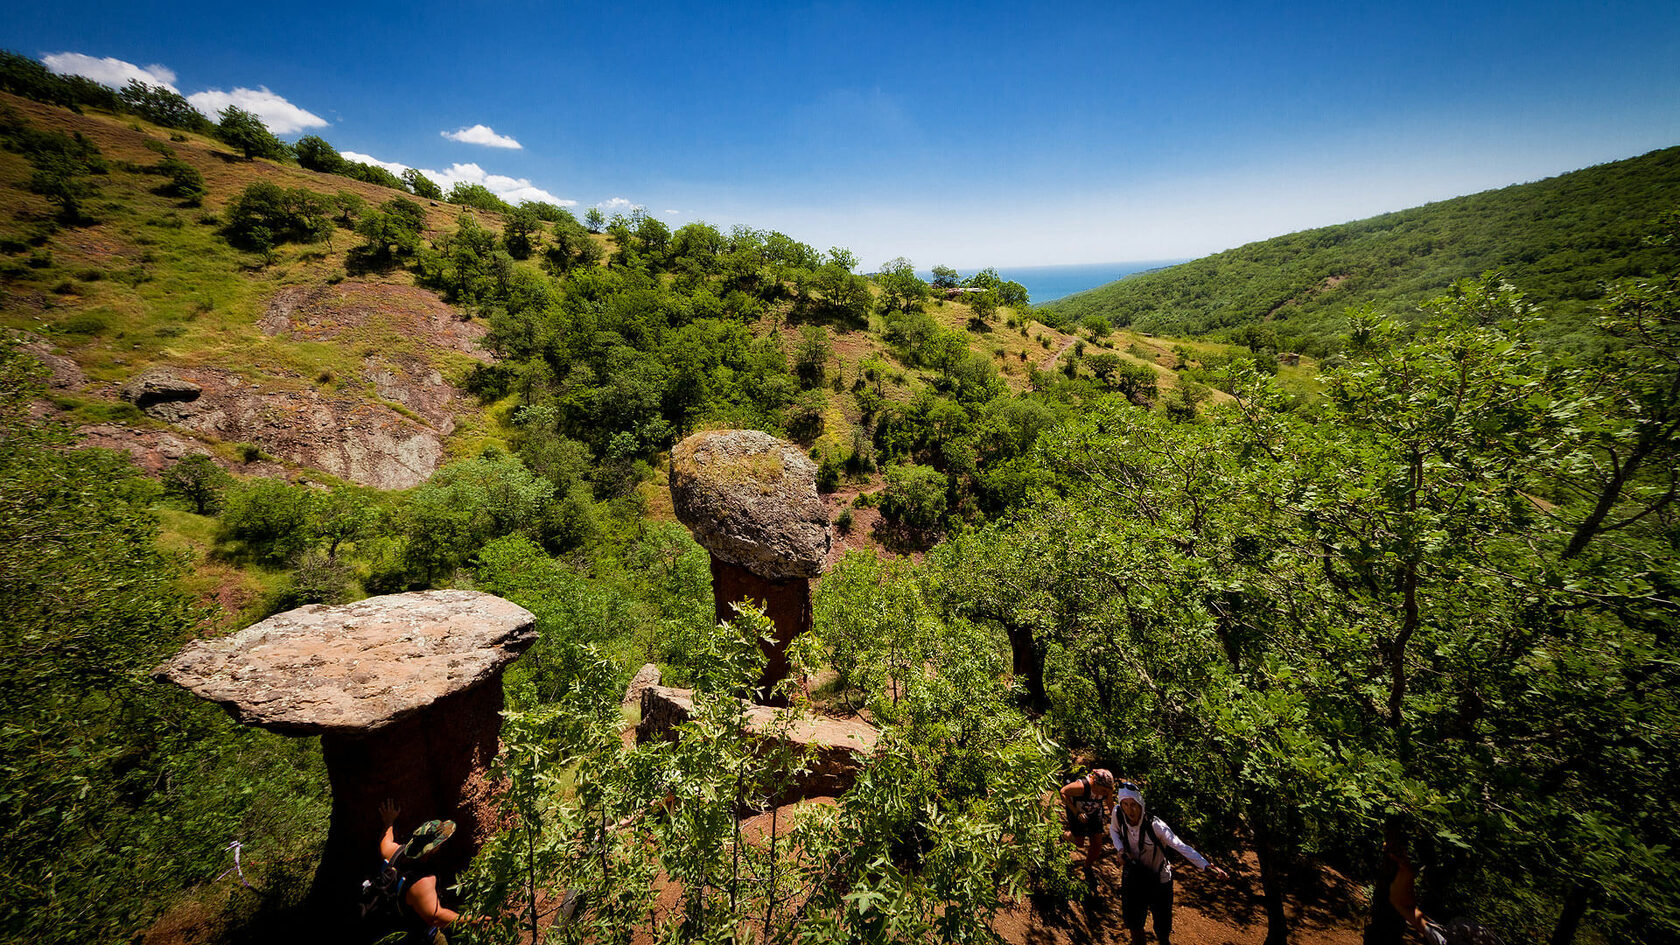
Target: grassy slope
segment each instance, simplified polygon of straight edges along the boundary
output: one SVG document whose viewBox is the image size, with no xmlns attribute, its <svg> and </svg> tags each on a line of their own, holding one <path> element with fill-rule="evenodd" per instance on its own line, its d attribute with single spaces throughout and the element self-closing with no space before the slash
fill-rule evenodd
<svg viewBox="0 0 1680 945">
<path fill-rule="evenodd" d="M 1279 349 L 1318 351 L 1341 330 L 1340 315 L 1348 306 L 1370 301 L 1391 312 L 1408 313 L 1455 280 L 1498 269 L 1553 316 L 1547 331 L 1558 344 L 1578 344 L 1602 281 L 1674 271 L 1680 268 L 1675 252 L 1643 242 L 1659 216 L 1680 206 L 1680 146 L 1539 181 L 1440 202 L 1351 223 L 1299 232 L 1244 246 L 1178 266 L 1132 277 L 1043 306 L 1046 317 L 1065 324 L 1096 315 L 1150 332 L 1200 335 L 1264 323 L 1277 336 Z"/>
</svg>

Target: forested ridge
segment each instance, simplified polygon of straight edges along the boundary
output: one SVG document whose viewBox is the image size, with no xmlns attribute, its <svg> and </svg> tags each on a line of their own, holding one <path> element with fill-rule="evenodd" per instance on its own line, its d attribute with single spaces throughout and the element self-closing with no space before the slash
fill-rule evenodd
<svg viewBox="0 0 1680 945">
<path fill-rule="evenodd" d="M 1532 182 L 1438 202 L 1339 225 L 1306 230 L 1250 244 L 1165 269 L 1143 273 L 1042 306 L 1045 318 L 1064 324 L 1098 316 L 1113 324 L 1168 335 L 1213 335 L 1257 347 L 1323 356 L 1340 349 L 1344 332 L 1340 314 L 1351 305 L 1370 303 L 1390 314 L 1414 318 L 1420 304 L 1457 280 L 1496 271 L 1546 307 L 1547 322 L 1539 331 L 1549 343 L 1568 346 L 1590 345 L 1593 304 L 1615 280 L 1673 273 L 1673 258 L 1648 242 L 1652 220 L 1680 203 L 1680 146 Z"/>
<path fill-rule="evenodd" d="M 1097 765 L 1144 780 L 1154 810 L 1237 877 L 1231 928 L 1275 943 L 1309 931 L 1297 904 L 1338 874 L 1370 883 L 1385 822 L 1408 825 L 1430 915 L 1474 917 L 1512 940 L 1662 942 L 1680 934 L 1680 764 L 1680 572 L 1680 285 L 1680 232 L 1662 204 L 1630 209 L 1594 265 L 1556 278 L 1594 291 L 1562 301 L 1514 276 L 1441 282 L 1397 318 L 1374 304 L 1322 313 L 1339 357 L 1321 371 L 1278 364 L 1290 344 L 1151 339 L 1095 319 L 1070 333 L 1042 324 L 990 270 L 923 283 L 907 259 L 865 276 L 844 248 L 820 251 L 779 232 L 571 212 L 415 179 L 370 180 L 319 137 L 273 145 L 241 116 L 193 117 L 159 90 L 111 91 L 57 79 L 16 56 L 1 62 L 0 144 L 0 283 L 7 336 L 0 340 L 0 857 L 0 941 L 272 941 L 309 928 L 305 892 L 326 832 L 326 775 L 315 743 L 254 730 L 148 674 L 189 638 L 218 635 L 285 608 L 413 589 L 471 587 L 532 610 L 539 637 L 506 678 L 504 831 L 461 877 L 451 900 L 494 921 L 450 940 L 681 941 L 996 941 L 1024 913 L 1060 936 L 1088 889 L 1069 863 L 1052 790 Z M 766 430 L 809 451 L 845 554 L 822 576 L 785 696 L 807 711 L 873 720 L 882 739 L 848 792 L 797 812 L 772 803 L 809 760 L 751 737 L 741 701 L 760 671 L 762 614 L 716 623 L 706 553 L 668 512 L 670 448 L 682 435 L 723 426 Z M 371 322 L 341 336 L 259 330 L 288 292 L 349 288 L 385 300 L 440 299 L 493 358 L 415 348 L 464 398 L 437 468 L 412 488 L 380 490 L 174 422 L 181 414 L 116 390 L 145 371 L 214 368 L 301 402 L 354 397 L 418 424 L 416 408 L 384 400 L 373 354 L 413 343 L 413 324 Z M 646 660 L 695 693 L 695 715 L 675 742 L 625 740 L 624 683 Z M 77 432 L 116 426 L 135 442 L 168 433 L 189 445 L 145 475 L 126 452 L 77 446 Z M 1310 929 L 1330 941 L 1358 938 L 1357 916 Z M 959 281 L 981 291 L 947 302 L 938 290 Z M 1580 329 L 1558 344 L 1559 317 Z"/>
</svg>

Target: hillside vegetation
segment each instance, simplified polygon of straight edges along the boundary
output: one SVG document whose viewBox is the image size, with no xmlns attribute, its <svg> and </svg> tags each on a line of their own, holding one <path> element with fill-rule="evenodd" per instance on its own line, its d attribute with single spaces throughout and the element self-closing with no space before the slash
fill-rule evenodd
<svg viewBox="0 0 1680 945">
<path fill-rule="evenodd" d="M 1607 282 L 1676 272 L 1673 256 L 1649 241 L 1659 219 L 1680 206 L 1680 146 L 1543 180 L 1443 201 L 1349 223 L 1303 231 L 1250 244 L 1162 270 L 1143 273 L 1036 308 L 1034 313 L 1057 325 L 1097 318 L 1150 333 L 1218 337 L 1260 348 L 1321 356 L 1341 348 L 1346 308 L 1369 303 L 1389 314 L 1415 318 L 1419 304 L 1458 280 L 1496 271 L 1544 308 L 1548 319 L 1540 334 L 1549 343 L 1574 348 L 1595 343 L 1589 323 L 1593 302 L 1603 296 Z"/>
<path fill-rule="evenodd" d="M 1215 918 L 1233 941 L 1287 940 L 1331 872 L 1369 881 L 1385 824 L 1414 835 L 1430 911 L 1478 918 L 1523 940 L 1666 941 L 1680 933 L 1680 820 L 1680 635 L 1680 282 L 1624 279 L 1590 304 L 1597 335 L 1577 353 L 1545 342 L 1530 299 L 1494 279 L 1453 282 L 1412 321 L 1353 311 L 1344 352 L 1328 367 L 1203 339 L 1160 339 L 1093 320 L 1069 333 L 1038 322 L 1006 284 L 943 299 L 902 259 L 866 276 L 843 247 L 820 251 L 780 232 L 587 214 L 371 173 L 315 138 L 285 146 L 245 117 L 184 114 L 155 89 L 111 99 L 2 58 L 0 121 L 0 804 L 0 942 L 195 942 L 325 938 L 303 897 L 327 829 L 326 771 L 315 745 L 234 724 L 221 710 L 148 676 L 188 639 L 222 633 L 282 609 L 408 589 L 473 587 L 532 610 L 538 638 L 505 677 L 503 824 L 448 898 L 491 922 L 465 941 L 998 941 L 1055 941 L 1117 922 L 1069 865 L 1053 790 L 1098 765 L 1146 781 L 1152 809 L 1236 875 Z M 809 712 L 870 719 L 881 737 L 850 790 L 795 812 L 774 805 L 805 760 L 752 741 L 738 696 L 754 696 L 769 625 L 753 607 L 717 622 L 708 555 L 670 515 L 665 472 L 678 439 L 714 427 L 755 427 L 809 450 L 842 554 L 821 577 L 783 696 Z M 697 692 L 676 742 L 627 740 L 622 687 L 644 661 Z M 1636 251 L 1672 272 L 1680 226 Z M 364 447 L 386 450 L 388 481 L 371 481 Z M 1357 921 L 1340 917 L 1318 941 L 1354 941 Z"/>
</svg>

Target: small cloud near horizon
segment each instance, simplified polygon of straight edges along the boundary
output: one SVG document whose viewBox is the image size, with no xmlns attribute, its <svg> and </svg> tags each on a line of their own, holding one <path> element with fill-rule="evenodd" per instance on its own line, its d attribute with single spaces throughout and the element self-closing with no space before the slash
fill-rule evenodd
<svg viewBox="0 0 1680 945">
<path fill-rule="evenodd" d="M 419 169 L 421 173 L 436 183 L 447 193 L 456 183 L 477 184 L 483 186 L 502 199 L 515 204 L 525 201 L 545 202 L 564 207 L 576 206 L 578 201 L 558 197 L 527 179 L 489 173 L 475 163 L 456 163 L 446 170 Z M 381 167 L 399 176 L 411 166 L 398 162 L 383 161 L 367 154 L 351 151 L 342 151 L 341 156 L 347 160 Z"/>
<path fill-rule="evenodd" d="M 444 138 L 458 142 L 496 148 L 522 150 L 522 145 L 510 136 L 499 134 L 488 126 L 481 124 L 475 125 L 452 132 L 446 131 L 440 133 Z"/>
<path fill-rule="evenodd" d="M 667 209 L 663 212 L 669 215 L 681 215 L 681 211 L 673 209 Z"/>
<path fill-rule="evenodd" d="M 291 103 L 283 97 L 264 86 L 254 90 L 241 86 L 230 91 L 208 90 L 187 96 L 188 102 L 207 116 L 213 118 L 220 112 L 230 106 L 236 106 L 259 117 L 274 134 L 290 134 L 313 128 L 325 127 L 329 124 L 327 120 Z"/>
<path fill-rule="evenodd" d="M 132 80 L 178 92 L 174 84 L 177 77 L 174 71 L 159 64 L 142 66 L 112 57 L 99 58 L 76 52 L 62 52 L 42 56 L 41 62 L 55 74 L 81 76 L 119 90 Z"/>
<path fill-rule="evenodd" d="M 626 198 L 616 196 L 593 205 L 595 209 L 600 209 L 605 215 L 622 214 L 628 214 L 640 207 Z"/>
</svg>

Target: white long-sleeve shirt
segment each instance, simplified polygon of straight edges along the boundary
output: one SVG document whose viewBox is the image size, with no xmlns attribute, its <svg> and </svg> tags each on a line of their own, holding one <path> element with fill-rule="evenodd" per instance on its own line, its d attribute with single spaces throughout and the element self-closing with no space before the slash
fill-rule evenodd
<svg viewBox="0 0 1680 945">
<path fill-rule="evenodd" d="M 1109 832 L 1114 848 L 1123 860 L 1134 859 L 1145 867 L 1155 871 L 1162 883 L 1172 880 L 1172 867 L 1160 845 L 1150 842 L 1142 820 L 1135 826 L 1127 822 L 1120 805 L 1116 803 L 1111 814 Z M 1206 870 L 1209 865 L 1208 860 L 1178 837 L 1165 822 L 1144 812 L 1152 827 L 1154 836 L 1159 843 L 1176 851 L 1199 869 Z M 1137 856 L 1128 858 L 1127 848 L 1137 852 Z M 1126 831 L 1123 844 L 1121 830 Z"/>
</svg>

